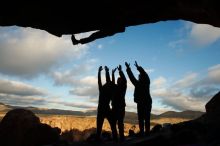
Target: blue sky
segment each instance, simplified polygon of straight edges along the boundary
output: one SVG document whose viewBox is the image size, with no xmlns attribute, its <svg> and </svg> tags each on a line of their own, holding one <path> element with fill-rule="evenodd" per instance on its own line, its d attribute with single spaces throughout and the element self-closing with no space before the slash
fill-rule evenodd
<svg viewBox="0 0 220 146">
<path fill-rule="evenodd" d="M 125 32 L 117 34 L 113 36 L 97 40 L 88 44 L 73 46 L 69 36 L 56 37 L 44 31 L 30 28 L 22 28 L 14 26 L 8 27 L 0 27 L 0 102 L 7 104 L 25 106 L 34 106 L 44 108 L 54 108 L 83 111 L 96 109 L 98 97 L 97 82 L 97 70 L 100 65 L 107 65 L 111 69 L 121 64 L 126 75 L 124 63 L 126 61 L 130 63 L 133 71 L 137 78 L 138 74 L 133 64 L 135 60 L 148 72 L 151 80 L 151 93 L 153 101 L 153 107 L 152 112 L 158 114 L 170 110 L 180 111 L 185 110 L 196 110 L 205 111 L 204 106 L 220 88 L 220 53 L 219 49 L 220 45 L 220 28 L 213 27 L 209 25 L 201 24 L 195 24 L 191 22 L 183 21 L 165 21 L 156 23 L 127 27 Z M 129 81 L 126 96 L 126 111 L 136 111 L 136 105 L 133 101 L 133 86 Z M 78 39 L 92 33 L 77 34 Z"/>
</svg>

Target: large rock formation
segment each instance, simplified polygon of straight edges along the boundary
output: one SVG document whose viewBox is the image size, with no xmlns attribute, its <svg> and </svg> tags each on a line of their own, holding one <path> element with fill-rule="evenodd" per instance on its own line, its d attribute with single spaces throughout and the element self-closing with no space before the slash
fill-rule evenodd
<svg viewBox="0 0 220 146">
<path fill-rule="evenodd" d="M 44 124 L 41 124 L 39 119 L 38 117 L 34 115 L 34 113 L 28 110 L 22 109 L 15 109 L 10 111 L 5 115 L 5 116 L 0 123 L 0 145 L 5 146 L 37 146 L 49 144 L 53 143 L 58 141 L 59 139 L 60 130 L 57 128 L 52 128 L 48 125 Z"/>
<path fill-rule="evenodd" d="M 220 92 L 218 92 L 205 106 L 207 115 L 208 114 L 215 114 L 215 112 L 219 112 L 220 115 Z"/>
<path fill-rule="evenodd" d="M 37 117 L 30 111 L 25 110 L 21 109 L 17 109 L 15 110 L 9 111 L 2 120 L 0 124 L 0 136 L 1 142 L 0 140 L 1 145 L 14 145 L 19 146 L 22 142 L 24 138 L 25 133 L 31 128 L 39 124 L 40 122 L 39 118 Z"/>
<path fill-rule="evenodd" d="M 14 25 L 26 27 L 31 27 L 45 30 L 54 35 L 59 36 L 66 34 L 73 34 L 97 30 L 100 30 L 90 37 L 79 41 L 72 37 L 73 42 L 74 44 L 81 43 L 86 43 L 94 40 L 98 38 L 109 36 L 119 32 L 123 32 L 126 27 L 130 26 L 169 20 L 176 20 L 181 19 L 191 21 L 197 23 L 203 23 L 210 24 L 214 26 L 220 27 L 220 17 L 219 0 L 156 0 L 122 1 L 115 0 L 107 1 L 100 1 L 94 0 L 90 1 L 86 0 L 80 0 L 76 1 L 53 1 L 53 3 L 49 3 L 37 1 L 38 2 L 30 1 L 22 4 L 21 1 L 4 3 L 0 10 L 0 26 L 9 26 Z"/>
<path fill-rule="evenodd" d="M 156 145 L 165 145 L 169 146 L 184 145 L 206 145 L 213 146 L 220 145 L 220 134 L 219 136 L 220 127 L 219 122 L 220 124 L 220 110 L 219 106 L 220 96 L 220 92 L 213 96 L 213 97 L 206 105 L 206 113 L 204 114 L 200 117 L 194 120 L 192 120 L 176 124 L 170 125 L 169 128 L 165 127 L 159 129 L 160 131 L 161 132 L 157 132 L 155 136 L 151 138 L 141 141 L 143 142 L 138 143 L 138 145 L 144 145 L 148 144 L 153 146 Z M 155 134 L 155 132 L 152 131 L 152 134 Z"/>
</svg>

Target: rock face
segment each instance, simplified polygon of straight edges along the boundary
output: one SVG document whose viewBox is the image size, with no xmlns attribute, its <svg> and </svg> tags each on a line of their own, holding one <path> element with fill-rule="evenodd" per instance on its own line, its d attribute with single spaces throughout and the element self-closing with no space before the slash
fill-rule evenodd
<svg viewBox="0 0 220 146">
<path fill-rule="evenodd" d="M 199 117 L 196 121 L 200 121 L 199 122 L 207 125 L 212 128 L 215 129 L 215 127 L 219 127 L 220 119 L 220 92 L 218 92 L 218 93 L 214 95 L 211 99 L 205 106 L 206 112 L 203 116 Z"/>
<path fill-rule="evenodd" d="M 145 145 L 152 141 L 151 145 L 166 145 L 170 146 L 183 145 L 209 145 L 211 146 L 220 145 L 220 134 L 219 136 L 220 127 L 219 122 L 220 124 L 220 92 L 218 92 L 206 105 L 206 113 L 204 114 L 200 117 L 194 120 L 192 120 L 171 125 L 168 129 L 163 127 L 159 132 L 157 132 L 158 136 L 155 137 L 142 143 L 142 145 Z M 150 132 L 154 133 L 154 130 Z"/>
<path fill-rule="evenodd" d="M 154 23 L 160 21 L 173 20 L 177 20 L 181 19 L 191 21 L 197 23 L 203 23 L 210 24 L 214 26 L 220 27 L 219 17 L 220 18 L 219 0 L 151 0 L 147 1 L 143 0 L 137 1 L 120 1 L 116 0 L 106 1 L 91 0 L 93 1 L 81 0 L 73 1 L 59 1 L 51 3 L 41 2 L 34 2 L 30 1 L 24 4 L 20 2 L 13 2 L 13 7 L 11 2 L 5 2 L 4 6 L 0 10 L 0 26 L 7 26 L 16 25 L 24 27 L 31 27 L 41 29 L 57 36 L 60 36 L 64 34 L 73 34 L 97 30 L 99 30 L 99 32 L 86 39 L 79 41 L 72 38 L 74 44 L 81 43 L 86 43 L 96 39 L 113 35 L 116 33 L 125 31 L 125 27 L 149 23 Z"/>
<path fill-rule="evenodd" d="M 220 92 L 219 92 L 205 105 L 206 113 L 209 114 L 210 114 L 218 112 L 220 115 Z"/>
<path fill-rule="evenodd" d="M 26 134 L 22 146 L 41 146 L 55 143 L 59 143 L 60 135 L 59 135 L 61 132 L 59 128 L 50 128 L 52 127 L 46 124 L 39 124 L 29 129 L 29 130 Z"/>
<path fill-rule="evenodd" d="M 22 109 L 15 109 L 10 111 L 9 111 L 2 120 L 0 124 L 0 145 L 9 146 L 38 146 L 39 144 L 43 145 L 44 144 L 49 144 L 58 140 L 59 136 L 60 130 L 56 128 L 52 128 L 48 125 L 44 124 L 41 124 L 39 119 L 38 117 L 34 115 L 34 113 L 28 110 Z"/>
<path fill-rule="evenodd" d="M 40 122 L 39 118 L 37 117 L 30 111 L 25 110 L 21 109 L 17 109 L 15 110 L 9 111 L 2 120 L 0 124 L 0 137 L 1 141 L 0 143 L 2 143 L 6 145 L 20 145 L 22 142 L 24 138 L 25 133 L 31 128 L 39 124 Z"/>
<path fill-rule="evenodd" d="M 207 103 L 205 107 L 206 109 L 206 113 L 200 117 L 194 120 L 188 122 L 184 122 L 179 124 L 177 124 L 172 127 L 175 132 L 173 140 L 175 141 L 175 144 L 180 144 L 180 142 L 182 142 L 181 144 L 194 144 L 215 145 L 219 145 L 220 143 L 220 134 L 219 136 L 220 127 L 219 122 L 220 124 L 220 92 L 219 92 L 213 96 L 211 100 Z"/>
</svg>

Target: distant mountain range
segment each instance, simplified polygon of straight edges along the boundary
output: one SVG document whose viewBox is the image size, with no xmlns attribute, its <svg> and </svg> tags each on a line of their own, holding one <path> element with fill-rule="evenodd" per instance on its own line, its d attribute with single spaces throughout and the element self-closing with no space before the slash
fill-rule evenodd
<svg viewBox="0 0 220 146">
<path fill-rule="evenodd" d="M 0 103 L 0 113 L 5 113 L 9 111 L 10 110 L 18 108 L 21 108 L 30 110 L 36 114 L 51 115 L 67 115 L 84 116 L 92 116 L 96 114 L 96 111 L 83 112 L 79 111 L 64 110 L 58 109 L 49 109 L 45 108 L 29 107 L 14 106 L 3 104 L 4 103 Z"/>
<path fill-rule="evenodd" d="M 186 111 L 178 112 L 172 111 L 168 111 L 159 115 L 157 115 L 161 118 L 174 118 L 172 117 L 178 118 L 193 119 L 200 117 L 203 113 L 204 115 L 204 112 L 199 111 L 195 111 L 187 110 Z"/>
<path fill-rule="evenodd" d="M 51 109 L 32 107 L 23 107 L 7 105 L 2 103 L 0 103 L 0 113 L 5 113 L 9 111 L 10 110 L 17 108 L 22 108 L 30 110 L 36 114 L 45 115 L 65 115 L 84 116 L 96 116 L 97 113 L 96 110 L 89 111 L 85 112 L 79 111 L 63 110 L 59 109 Z M 170 118 L 179 118 L 190 119 L 194 119 L 200 117 L 205 112 L 197 111 L 192 111 L 189 110 L 180 112 L 172 111 L 168 111 L 158 115 L 152 114 L 151 115 L 151 119 Z M 129 122 L 133 121 L 133 123 L 138 123 L 136 122 L 138 121 L 133 119 L 137 119 L 137 114 L 133 112 L 126 112 L 125 117 L 125 122 Z"/>
</svg>

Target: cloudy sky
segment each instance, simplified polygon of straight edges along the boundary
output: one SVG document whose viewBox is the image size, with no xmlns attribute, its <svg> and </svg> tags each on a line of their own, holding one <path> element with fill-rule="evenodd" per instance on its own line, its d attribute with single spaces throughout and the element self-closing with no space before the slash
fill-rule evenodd
<svg viewBox="0 0 220 146">
<path fill-rule="evenodd" d="M 88 44 L 73 46 L 69 36 L 56 37 L 44 31 L 30 28 L 22 28 L 14 26 L 10 27 L 0 27 L 0 102 L 12 105 L 41 107 L 84 111 L 96 109 L 98 97 L 97 82 L 97 71 L 99 66 L 107 65 L 111 69 L 120 64 L 125 72 L 125 61 L 129 62 L 136 77 L 138 73 L 133 65 L 135 60 L 148 72 L 151 80 L 151 93 L 153 101 L 153 105 L 152 112 L 156 114 L 169 110 L 181 111 L 186 110 L 196 110 L 205 111 L 204 106 L 211 98 L 215 94 L 220 90 L 220 28 L 216 28 L 209 25 L 201 24 L 196 24 L 184 21 L 167 21 L 151 24 L 149 24 L 126 28 L 126 32 L 114 35 L 114 36 L 97 40 Z M 133 86 L 129 80 L 126 96 L 126 110 L 136 112 L 136 105 L 133 101 Z M 87 36 L 92 33 L 86 33 L 82 34 L 78 34 L 76 38 L 81 38 Z"/>
</svg>

